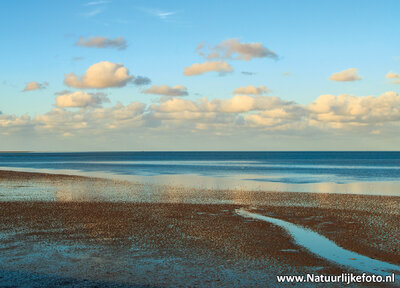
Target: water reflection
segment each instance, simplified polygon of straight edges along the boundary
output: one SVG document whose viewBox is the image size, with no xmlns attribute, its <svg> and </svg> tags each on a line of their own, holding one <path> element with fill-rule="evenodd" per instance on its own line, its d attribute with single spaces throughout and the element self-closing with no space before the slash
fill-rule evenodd
<svg viewBox="0 0 400 288">
<path fill-rule="evenodd" d="M 106 173 L 94 172 L 61 171 L 57 170 L 58 174 L 77 174 L 94 177 L 102 177 L 102 179 L 84 178 L 64 178 L 59 181 L 55 178 L 31 180 L 18 183 L 12 180 L 0 182 L 0 201 L 87 201 L 144 202 L 195 203 L 218 203 L 237 204 L 268 203 L 270 200 L 265 192 L 310 192 L 334 194 L 351 194 L 400 196 L 400 182 L 362 182 L 341 184 L 331 183 L 321 183 L 293 184 L 244 180 L 240 175 L 228 177 L 213 177 L 194 175 L 161 175 L 155 176 L 115 175 Z M 29 172 L 55 172 L 48 170 L 29 169 Z M 325 201 L 322 196 L 314 200 L 321 203 Z"/>
<path fill-rule="evenodd" d="M 332 241 L 321 235 L 313 231 L 283 220 L 266 216 L 260 214 L 249 212 L 243 209 L 237 209 L 236 213 L 241 216 L 268 222 L 283 228 L 285 230 L 291 235 L 296 243 L 322 258 L 340 265 L 349 267 L 364 272 L 386 276 L 395 273 L 397 280 L 400 276 L 400 266 L 370 258 L 342 248 L 338 246 Z"/>
</svg>

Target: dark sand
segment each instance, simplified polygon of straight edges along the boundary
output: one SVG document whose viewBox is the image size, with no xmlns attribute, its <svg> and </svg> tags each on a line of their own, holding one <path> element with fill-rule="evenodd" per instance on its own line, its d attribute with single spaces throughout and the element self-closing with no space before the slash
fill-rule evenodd
<svg viewBox="0 0 400 288">
<path fill-rule="evenodd" d="M 235 209 L 249 206 L 241 204 L 139 203 L 69 201 L 65 202 L 15 201 L 0 203 L 0 287 L 177 287 L 343 287 L 345 284 L 280 284 L 276 282 L 276 275 L 315 273 L 329 275 L 339 275 L 343 272 L 361 273 L 335 265 L 319 258 L 294 244 L 291 238 L 280 228 L 265 222 L 246 219 L 236 214 Z M 307 227 L 325 236 L 344 248 L 369 257 L 400 265 L 400 197 L 361 196 L 332 194 L 268 193 L 255 192 L 251 197 L 253 211 Z M 117 189 L 128 184 L 83 177 L 0 171 L 0 181 L 15 181 L 19 186 L 29 181 L 69 182 L 108 183 Z M 347 287 L 391 287 L 383 284 L 354 284 Z"/>
</svg>

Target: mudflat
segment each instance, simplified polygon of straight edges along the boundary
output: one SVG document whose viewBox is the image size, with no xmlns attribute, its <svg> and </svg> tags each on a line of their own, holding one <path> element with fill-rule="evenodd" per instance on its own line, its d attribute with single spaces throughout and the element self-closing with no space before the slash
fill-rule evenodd
<svg viewBox="0 0 400 288">
<path fill-rule="evenodd" d="M 372 258 L 400 265 L 400 198 L 394 197 L 303 193 L 247 192 L 252 195 L 250 203 L 214 204 L 178 203 L 170 202 L 160 203 L 96 201 L 0 201 L 0 286 L 13 286 L 22 287 L 55 285 L 62 287 L 281 287 L 285 285 L 276 281 L 276 275 L 302 275 L 309 273 L 336 275 L 343 273 L 361 273 L 322 259 L 294 243 L 292 237 L 281 228 L 266 222 L 244 218 L 237 214 L 235 210 L 243 207 L 260 214 L 284 220 L 310 229 L 326 237 L 344 248 Z M 72 176 L 0 171 L 1 182 L 24 184 L 47 181 L 61 183 L 78 182 L 85 186 L 98 181 L 103 185 L 110 185 L 116 190 L 129 184 L 106 180 Z M 321 287 L 320 284 L 299 284 L 295 287 Z M 380 286 L 376 284 L 355 284 L 348 287 Z M 338 284 L 326 284 L 322 287 L 339 287 Z M 239 191 L 240 196 L 247 191 Z"/>
</svg>

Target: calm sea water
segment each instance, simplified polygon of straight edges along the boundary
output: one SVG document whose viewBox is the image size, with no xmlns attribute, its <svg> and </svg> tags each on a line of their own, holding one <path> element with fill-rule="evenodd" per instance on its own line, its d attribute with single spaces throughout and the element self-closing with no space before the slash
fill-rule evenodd
<svg viewBox="0 0 400 288">
<path fill-rule="evenodd" d="M 199 186 L 213 188 L 237 188 L 254 190 L 262 189 L 297 192 L 326 192 L 389 195 L 400 195 L 400 152 L 81 152 L 77 153 L 0 153 L 0 167 L 27 170 L 73 171 L 77 174 L 106 176 L 123 178 L 137 181 L 176 185 Z"/>
</svg>

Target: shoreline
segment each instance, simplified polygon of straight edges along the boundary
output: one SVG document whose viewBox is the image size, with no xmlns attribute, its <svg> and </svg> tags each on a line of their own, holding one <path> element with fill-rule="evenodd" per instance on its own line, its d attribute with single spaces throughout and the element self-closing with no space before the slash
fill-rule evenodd
<svg viewBox="0 0 400 288">
<path fill-rule="evenodd" d="M 0 169 L 0 181 L 7 180 L 29 180 L 41 178 L 50 179 L 54 178 L 52 179 L 68 178 L 66 179 L 76 178 L 81 179 L 79 178 L 88 179 L 98 179 L 109 180 L 104 178 L 96 177 L 92 177 L 81 175 L 64 174 L 60 173 L 54 173 L 32 172 L 19 171 L 9 170 L 4 170 Z"/>
<path fill-rule="evenodd" d="M 84 171 L 77 169 L 55 169 L 1 166 L 0 171 L 10 172 L 31 173 L 36 173 L 41 175 L 72 176 L 83 177 L 116 181 L 124 181 L 146 185 L 152 185 L 176 187 L 200 190 L 221 190 L 255 192 L 261 192 L 270 191 L 286 193 L 338 194 L 400 197 L 400 181 L 391 180 L 383 181 L 375 181 L 335 182 L 305 182 L 269 181 L 260 176 L 250 174 L 245 177 L 240 175 L 232 176 L 205 175 L 193 173 L 187 173 L 168 174 L 168 172 L 149 175 L 138 173 L 115 173 L 111 171 Z"/>
<path fill-rule="evenodd" d="M 231 192 L 235 191 L 240 192 L 244 192 L 254 194 L 258 194 L 262 193 L 264 194 L 288 196 L 293 195 L 297 195 L 299 196 L 310 195 L 312 199 L 314 197 L 328 198 L 332 196 L 334 198 L 338 197 L 361 198 L 365 198 L 388 199 L 399 200 L 400 196 L 396 195 L 386 195 L 341 193 L 308 192 L 288 191 L 258 190 L 244 190 L 243 188 L 237 189 L 232 188 L 218 189 L 198 187 L 190 187 L 178 185 L 164 184 L 156 184 L 142 183 L 125 179 L 111 178 L 106 178 L 101 176 L 83 175 L 76 174 L 58 173 L 54 170 L 55 173 L 51 173 L 45 168 L 46 172 L 39 172 L 23 171 L 0 169 L 0 182 L 4 181 L 35 180 L 41 179 L 50 180 L 75 180 L 101 181 L 112 183 L 125 183 L 133 185 L 140 185 L 159 186 L 164 188 L 168 187 L 172 187 L 180 189 L 207 191 L 214 190 L 212 191 Z"/>
<path fill-rule="evenodd" d="M 344 271 L 351 271 L 319 258 L 294 243 L 292 238 L 282 229 L 271 224 L 238 216 L 234 210 L 244 207 L 251 208 L 257 213 L 306 227 L 333 241 L 341 247 L 372 258 L 398 265 L 400 264 L 400 227 L 400 197 L 363 195 L 273 192 L 263 192 L 249 204 L 239 202 L 235 204 L 217 203 L 163 203 L 92 201 L 0 201 L 0 249 L 3 253 L 0 269 L 7 269 L 80 279 L 86 276 L 89 280 L 114 283 L 168 287 L 185 287 L 186 274 L 192 274 L 188 283 L 205 287 L 218 283 L 221 287 L 244 286 L 264 287 L 267 280 L 275 282 L 275 275 L 313 273 L 339 275 Z M 0 183 L 5 181 L 32 185 L 43 180 L 46 185 L 55 182 L 66 185 L 75 182 L 86 189 L 90 186 L 113 185 L 112 190 L 125 189 L 128 184 L 97 178 L 39 173 L 0 171 Z M 91 269 L 78 261 L 83 255 Z M 261 199 L 265 199 L 262 205 L 253 205 Z M 35 267 L 34 271 L 26 270 L 29 264 Z M 142 267 L 157 273 L 142 272 Z M 46 247 L 34 252 L 32 247 Z M 109 275 L 115 268 L 120 272 Z M 130 281 L 128 274 L 136 275 Z M 115 251 L 113 255 L 108 255 L 109 251 Z M 57 274 L 60 268 L 63 274 Z M 28 265 L 26 258 L 31 259 Z"/>
</svg>

